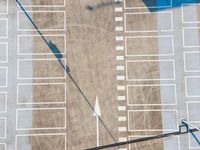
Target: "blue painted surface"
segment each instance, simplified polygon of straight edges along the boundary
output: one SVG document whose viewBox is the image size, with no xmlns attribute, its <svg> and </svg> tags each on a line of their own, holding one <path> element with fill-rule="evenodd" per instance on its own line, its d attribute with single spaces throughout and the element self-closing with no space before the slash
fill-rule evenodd
<svg viewBox="0 0 200 150">
<path fill-rule="evenodd" d="M 147 7 L 148 7 L 149 11 L 153 12 L 160 11 L 168 9 L 180 7 L 184 4 L 188 5 L 191 4 L 200 3 L 200 0 L 143 0 L 143 1 Z"/>
</svg>

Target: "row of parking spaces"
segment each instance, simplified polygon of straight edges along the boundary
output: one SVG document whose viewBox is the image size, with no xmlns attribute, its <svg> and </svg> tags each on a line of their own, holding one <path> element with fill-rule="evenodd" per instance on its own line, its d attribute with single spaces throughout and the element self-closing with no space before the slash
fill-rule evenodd
<svg viewBox="0 0 200 150">
<path fill-rule="evenodd" d="M 177 103 L 176 85 L 174 84 L 162 84 L 158 85 L 154 84 L 150 85 L 146 84 L 142 85 L 136 84 L 138 85 L 127 85 L 127 100 L 128 106 L 138 106 L 142 105 L 145 106 L 152 105 L 176 105 Z M 153 93 L 155 94 L 152 94 Z"/>
<path fill-rule="evenodd" d="M 46 44 L 43 40 L 41 36 L 39 35 L 18 35 L 18 55 L 53 55 L 53 54 L 49 49 Z M 60 50 L 61 54 L 66 54 L 66 35 L 60 35 L 56 34 L 54 35 L 43 35 L 45 38 L 50 40 L 54 42 L 58 48 Z M 25 44 L 23 43 L 32 43 L 32 41 L 36 42 L 38 44 L 34 45 L 34 49 L 31 51 L 32 48 L 29 47 L 33 45 Z"/>
<path fill-rule="evenodd" d="M 0 3 L 0 15 L 3 14 L 7 14 L 8 12 L 8 0 L 1 0 Z"/>
<path fill-rule="evenodd" d="M 66 83 L 24 83 L 22 84 L 18 84 L 17 87 L 17 104 L 59 104 L 66 103 Z M 32 95 L 24 95 L 24 92 L 27 91 L 28 88 L 31 91 L 33 91 Z"/>
<path fill-rule="evenodd" d="M 125 39 L 125 52 L 126 56 L 163 56 L 174 55 L 174 41 L 173 36 L 169 35 L 167 36 L 126 36 Z M 157 46 L 162 45 L 163 48 L 161 49 Z M 159 54 L 158 52 L 159 50 Z"/>
<path fill-rule="evenodd" d="M 41 32 L 42 31 L 65 31 L 66 29 L 66 12 L 64 11 L 26 11 L 32 16 L 34 16 L 34 21 L 37 25 Z M 17 13 L 17 17 L 18 31 L 35 31 L 35 30 L 31 23 L 24 14 L 24 12 L 22 11 L 18 11 Z M 52 19 L 53 17 L 53 21 Z"/>
<path fill-rule="evenodd" d="M 140 32 L 158 32 L 173 31 L 173 16 L 171 11 L 162 12 L 146 12 L 130 13 L 126 13 L 124 14 L 125 32 L 129 33 Z M 157 18 L 159 14 L 159 22 L 165 22 L 157 26 Z M 135 21 L 136 20 L 138 21 Z"/>
<path fill-rule="evenodd" d="M 64 7 L 66 3 L 66 0 L 55 0 L 57 1 L 48 0 L 44 1 L 40 0 L 33 0 L 29 1 L 25 0 L 19 0 L 20 3 L 25 7 Z"/>
<path fill-rule="evenodd" d="M 66 108 L 29 108 L 25 109 L 17 109 L 16 112 L 16 130 L 38 130 L 57 129 L 66 129 Z M 35 117 L 40 116 L 40 120 L 34 119 L 36 120 L 32 120 L 31 116 Z M 29 123 L 32 122 L 32 124 Z"/>
<path fill-rule="evenodd" d="M 176 136 L 172 137 L 168 137 L 164 139 L 156 139 L 151 141 L 151 143 L 149 142 L 143 142 L 135 144 L 130 144 L 129 146 L 129 150 L 141 149 L 144 150 L 149 150 L 150 148 L 155 150 L 156 149 L 163 149 L 163 144 L 166 145 L 166 149 L 164 150 L 180 150 L 180 140 L 179 136 Z M 144 138 L 148 136 L 129 136 L 129 140 L 135 140 L 140 138 Z M 150 135 L 153 136 L 155 135 Z"/>
<path fill-rule="evenodd" d="M 177 110 L 128 110 L 128 130 L 131 131 L 164 131 L 162 132 L 177 131 L 178 129 L 178 121 Z M 152 116 L 156 116 L 157 117 L 152 117 Z M 164 121 L 164 125 L 163 123 Z"/>
<path fill-rule="evenodd" d="M 175 80 L 175 64 L 174 60 L 131 60 L 129 61 L 130 60 L 126 61 L 126 80 L 129 81 L 140 81 L 157 80 Z M 138 67 L 139 66 L 141 67 Z"/>
<path fill-rule="evenodd" d="M 66 72 L 61 68 L 56 59 L 18 59 L 17 64 L 17 71 L 18 69 L 17 75 L 18 79 L 65 79 L 66 77 Z M 32 66 L 32 64 L 35 68 L 33 74 L 32 71 L 28 71 L 30 70 L 30 66 Z M 63 59 L 64 64 L 66 65 L 66 59 Z"/>
<path fill-rule="evenodd" d="M 30 140 L 32 144 L 34 149 L 41 149 L 42 147 L 47 148 L 49 149 L 47 150 L 66 150 L 66 134 L 64 133 L 52 133 L 50 134 L 33 134 L 17 135 L 15 139 L 15 146 L 16 144 L 15 150 L 24 150 L 25 148 L 24 142 L 29 144 Z M 5 149 L 0 149 L 3 150 Z"/>
</svg>

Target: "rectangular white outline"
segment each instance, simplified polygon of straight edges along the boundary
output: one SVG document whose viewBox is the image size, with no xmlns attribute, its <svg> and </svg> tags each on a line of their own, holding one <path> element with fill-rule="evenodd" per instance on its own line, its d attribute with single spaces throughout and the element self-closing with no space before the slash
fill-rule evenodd
<svg viewBox="0 0 200 150">
<path fill-rule="evenodd" d="M 16 109 L 16 130 L 20 130 L 18 131 L 25 130 L 42 130 L 57 129 L 66 129 L 66 108 L 62 107 L 64 108 L 60 107 L 58 108 L 54 108 L 50 107 L 52 108 L 30 108 Z M 18 111 L 33 111 L 35 110 L 64 110 L 64 127 L 55 127 L 41 128 L 18 128 Z"/>
<path fill-rule="evenodd" d="M 188 95 L 187 81 L 188 78 L 200 78 L 200 76 L 185 76 L 185 91 L 186 97 L 195 98 L 196 98 L 200 97 L 200 95 L 195 95 L 191 96 L 193 95 Z"/>
<path fill-rule="evenodd" d="M 187 120 L 191 123 L 200 123 L 200 119 L 199 121 L 191 121 L 189 115 L 189 104 L 200 104 L 200 101 L 187 101 L 186 104 L 187 116 Z"/>
<path fill-rule="evenodd" d="M 128 56 L 170 56 L 174 55 L 174 39 L 173 35 L 168 35 L 164 36 L 125 36 L 125 55 Z M 128 55 L 127 52 L 128 54 L 127 43 L 127 39 L 131 39 L 135 38 L 133 39 L 139 38 L 137 39 L 148 38 L 160 38 L 161 37 L 166 37 L 164 38 L 169 37 L 171 37 L 172 41 L 171 45 L 172 43 L 172 53 L 170 54 L 158 54 L 160 53 L 156 54 L 150 54 L 136 55 Z"/>
<path fill-rule="evenodd" d="M 5 149 L 3 150 L 7 150 L 6 143 L 0 143 L 0 145 L 4 145 Z"/>
<path fill-rule="evenodd" d="M 136 84 L 134 85 L 127 85 L 127 92 L 126 90 L 127 98 L 127 105 L 130 106 L 166 106 L 173 105 L 177 105 L 177 95 L 176 88 L 176 84 Z M 175 97 L 174 102 L 176 103 L 172 103 L 162 104 L 163 103 L 157 104 L 130 104 L 129 96 L 129 92 L 128 91 L 129 87 L 146 87 L 144 86 L 149 86 L 156 87 L 167 86 L 165 87 L 169 86 L 173 86 L 174 87 Z"/>
<path fill-rule="evenodd" d="M 184 72 L 200 72 L 200 70 L 187 70 L 186 65 L 186 54 L 196 54 L 194 53 L 199 54 L 200 57 L 200 52 L 198 51 L 192 51 L 190 52 L 184 52 L 183 58 L 184 62 Z"/>
<path fill-rule="evenodd" d="M 4 128 L 5 132 L 4 130 L 4 136 L 2 137 L 0 137 L 0 139 L 5 139 L 7 136 L 6 132 L 7 134 L 7 118 L 5 117 L 0 117 L 0 120 L 4 120 Z"/>
<path fill-rule="evenodd" d="M 65 140 L 65 149 L 63 150 L 66 150 L 66 142 L 67 138 L 66 137 L 66 133 L 48 133 L 44 134 L 24 134 L 16 135 L 15 138 L 15 150 L 17 150 L 17 143 L 18 145 L 17 140 L 18 142 L 17 138 L 20 137 L 25 137 L 38 136 L 52 136 L 57 135 L 55 136 L 59 135 L 63 136 L 64 134 Z"/>
<path fill-rule="evenodd" d="M 8 95 L 8 93 L 6 92 L 0 92 L 0 94 L 5 94 L 5 99 L 6 97 L 5 102 L 5 107 L 4 105 L 5 111 L 0 111 L 0 113 L 6 113 L 7 111 L 7 105 L 8 99 L 7 101 Z M 0 103 L 0 105 L 1 105 L 1 104 Z"/>
<path fill-rule="evenodd" d="M 175 80 L 175 66 L 175 61 L 171 59 L 167 60 L 168 59 L 164 60 L 127 60 L 126 63 L 126 68 L 125 66 L 126 70 L 126 80 L 129 81 L 154 81 L 159 80 L 157 81 L 170 80 Z M 128 69 L 127 64 L 132 62 L 172 62 L 173 67 L 174 71 L 173 69 L 173 75 L 174 77 L 172 78 L 168 78 L 160 79 L 162 78 L 156 79 L 129 79 L 128 76 Z"/>
<path fill-rule="evenodd" d="M 62 5 L 23 5 L 23 2 L 21 2 L 23 6 L 24 7 L 28 7 L 26 8 L 31 7 L 36 7 L 34 8 L 39 7 L 39 8 L 48 7 L 65 7 L 66 5 L 66 0 L 63 0 L 64 4 Z"/>
<path fill-rule="evenodd" d="M 0 39 L 3 39 L 8 38 L 8 19 L 6 18 L 0 18 L 0 20 L 4 20 L 6 23 L 6 36 L 0 36 Z M 0 13 L 0 15 L 1 15 L 1 14 Z"/>
<path fill-rule="evenodd" d="M 187 23 L 185 24 L 194 23 L 200 23 L 200 21 L 185 21 L 185 20 L 184 17 L 185 19 L 184 14 L 185 14 L 184 11 L 184 7 L 189 5 L 192 6 L 196 6 L 200 5 L 200 4 L 195 4 L 187 3 L 183 3 L 181 4 L 182 18 L 182 23 Z M 198 9 L 198 8 L 197 7 L 197 9 Z"/>
<path fill-rule="evenodd" d="M 8 61 L 8 43 L 6 42 L 0 42 L 0 45 L 6 45 L 6 58 L 5 59 L 7 60 L 3 61 L 0 60 L 0 63 L 7 63 Z"/>
<path fill-rule="evenodd" d="M 8 0 L 6 0 L 7 5 L 6 6 L 6 12 L 4 12 L 0 13 L 0 15 L 8 14 Z"/>
<path fill-rule="evenodd" d="M 8 87 L 8 67 L 0 67 L 0 69 L 5 69 L 6 71 L 6 82 L 5 80 L 6 84 L 5 86 L 3 85 L 4 86 L 0 85 L 0 89 L 2 87 L 6 87 L 4 88 Z"/>
<path fill-rule="evenodd" d="M 18 51 L 17 49 L 18 53 L 18 55 L 34 55 L 32 56 L 37 55 L 54 55 L 54 53 L 52 53 L 49 49 L 49 53 L 20 53 L 20 46 L 19 41 L 20 37 L 42 37 L 39 35 L 18 35 L 17 41 L 18 47 L 17 46 Z M 64 37 L 64 53 L 60 53 L 64 55 L 66 54 L 67 45 L 66 44 L 66 35 L 64 34 L 53 34 L 55 35 L 51 34 L 46 34 L 42 36 L 47 37 L 54 37 L 52 36 L 58 37 L 56 36 L 60 37 Z M 55 44 L 57 44 L 56 42 Z"/>
<path fill-rule="evenodd" d="M 65 104 L 66 102 L 66 83 L 64 82 L 62 83 L 23 83 L 17 84 L 17 102 L 18 106 L 20 104 Z M 23 86 L 24 85 L 31 85 L 29 86 L 34 85 L 64 85 L 64 92 L 65 90 L 64 97 L 64 101 L 60 102 L 34 102 L 28 103 L 30 102 L 26 102 L 22 103 L 24 102 L 19 102 L 19 86 Z"/>
<path fill-rule="evenodd" d="M 47 12 L 52 13 L 58 13 L 59 12 L 64 13 L 64 28 L 62 29 L 43 29 L 39 28 L 40 31 L 66 31 L 66 11 L 27 11 L 27 13 L 46 13 L 44 12 L 49 13 Z M 19 13 L 25 13 L 22 11 L 18 11 L 17 14 L 17 30 L 20 31 L 36 31 L 36 29 L 35 28 L 31 29 L 20 29 L 19 26 L 20 28 L 19 23 Z"/>
<path fill-rule="evenodd" d="M 168 132 L 173 131 L 177 131 L 179 127 L 178 124 L 178 111 L 174 109 L 147 109 L 145 110 L 128 110 L 127 115 L 128 113 L 127 117 L 128 115 L 128 122 L 127 120 L 128 126 L 128 131 L 135 131 L 133 132 L 138 131 L 150 131 L 154 132 L 159 131 L 167 132 L 170 131 Z M 151 130 L 145 129 L 138 129 L 140 130 L 136 129 L 137 130 L 130 129 L 129 118 L 130 117 L 129 114 L 131 112 L 155 112 L 153 111 L 162 112 L 160 113 L 167 112 L 174 112 L 176 113 L 176 117 L 177 121 L 176 123 L 177 129 L 149 129 Z M 162 117 L 162 114 L 161 115 Z"/>
<path fill-rule="evenodd" d="M 124 13 L 124 32 L 127 33 L 136 33 L 140 32 L 143 33 L 154 32 L 158 33 L 156 32 L 162 32 L 173 31 L 173 15 L 171 11 L 167 11 L 163 12 L 144 12 L 130 13 Z M 126 22 L 127 18 L 127 15 L 140 15 L 143 14 L 171 14 L 171 28 L 166 30 L 138 30 L 130 31 L 128 30 L 127 32 L 127 28 L 126 24 L 127 26 Z"/>
<path fill-rule="evenodd" d="M 183 44 L 183 48 L 199 48 L 200 46 L 200 42 L 198 46 L 189 46 L 185 45 L 185 30 L 194 29 L 200 29 L 200 27 L 183 27 L 182 30 Z"/>
<path fill-rule="evenodd" d="M 151 136 L 156 136 L 154 135 L 145 135 L 147 136 L 143 135 L 136 135 L 132 136 L 128 136 L 128 139 L 131 140 L 131 138 L 138 137 L 139 138 L 143 138 Z M 178 142 L 178 148 L 179 146 L 178 150 L 180 150 L 180 136 L 173 136 L 175 137 L 167 137 L 170 138 L 175 138 L 176 137 Z M 129 150 L 133 150 L 131 148 L 131 144 L 129 144 Z M 155 140 L 156 140 L 156 139 L 155 138 Z M 157 138 L 157 140 L 158 140 L 158 139 Z"/>
<path fill-rule="evenodd" d="M 57 59 L 53 58 L 49 59 L 48 57 L 47 59 L 45 58 L 43 59 L 19 59 L 17 61 L 17 79 L 65 79 L 66 77 L 66 73 L 64 70 L 64 76 L 62 77 L 41 77 L 27 78 L 23 78 L 19 77 L 19 63 L 20 61 L 24 61 L 25 62 L 27 60 L 28 61 L 32 61 L 32 62 L 36 60 L 36 61 L 39 60 L 47 60 L 45 61 L 51 60 L 49 61 L 53 60 L 57 61 Z M 65 66 L 66 64 L 66 59 L 65 58 L 63 59 Z M 59 63 L 58 64 L 59 66 Z"/>
<path fill-rule="evenodd" d="M 124 9 L 139 9 L 152 8 L 167 8 L 172 7 L 172 0 L 170 0 L 170 5 L 168 6 L 159 6 L 145 7 L 138 7 L 140 6 L 134 7 L 126 7 L 126 0 L 124 0 Z"/>
</svg>

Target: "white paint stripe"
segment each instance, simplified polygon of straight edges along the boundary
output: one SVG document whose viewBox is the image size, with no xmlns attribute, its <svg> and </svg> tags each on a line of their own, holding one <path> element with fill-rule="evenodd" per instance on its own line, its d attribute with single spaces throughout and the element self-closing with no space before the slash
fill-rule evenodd
<svg viewBox="0 0 200 150">
<path fill-rule="evenodd" d="M 115 12 L 122 12 L 122 7 L 116 7 L 115 10 Z"/>
<path fill-rule="evenodd" d="M 124 39 L 124 37 L 122 36 L 116 36 L 116 41 L 123 41 Z"/>
<path fill-rule="evenodd" d="M 121 27 L 115 27 L 115 30 L 118 31 L 123 31 L 123 27 L 119 26 Z"/>
<path fill-rule="evenodd" d="M 126 121 L 127 120 L 126 116 L 119 116 L 118 119 L 118 121 Z"/>
<path fill-rule="evenodd" d="M 125 100 L 127 98 L 124 96 L 117 96 L 117 100 Z"/>
<path fill-rule="evenodd" d="M 117 80 L 125 80 L 125 76 L 117 76 L 117 78 L 116 76 Z"/>
<path fill-rule="evenodd" d="M 126 106 L 118 106 L 118 111 L 125 111 L 126 110 Z"/>
<path fill-rule="evenodd" d="M 119 150 L 127 150 L 127 148 L 119 148 Z"/>
<path fill-rule="evenodd" d="M 116 56 L 116 60 L 124 60 L 124 56 Z"/>
<path fill-rule="evenodd" d="M 116 70 L 124 70 L 125 67 L 123 66 L 116 66 Z"/>
<path fill-rule="evenodd" d="M 124 50 L 124 46 L 116 46 L 116 50 L 119 51 L 120 51 Z"/>
<path fill-rule="evenodd" d="M 123 142 L 127 141 L 127 138 L 125 137 L 119 137 L 118 141 L 119 139 L 119 142 Z"/>
<path fill-rule="evenodd" d="M 123 21 L 123 17 L 115 17 L 115 21 Z"/>
<path fill-rule="evenodd" d="M 118 128 L 119 132 L 123 132 L 127 131 L 127 128 L 125 127 L 120 127 Z"/>
<path fill-rule="evenodd" d="M 117 86 L 117 90 L 125 90 L 125 86 Z"/>
</svg>

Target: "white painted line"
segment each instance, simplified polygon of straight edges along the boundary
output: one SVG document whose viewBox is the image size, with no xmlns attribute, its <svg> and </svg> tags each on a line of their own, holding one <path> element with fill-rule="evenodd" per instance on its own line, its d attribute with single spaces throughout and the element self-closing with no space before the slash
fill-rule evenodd
<svg viewBox="0 0 200 150">
<path fill-rule="evenodd" d="M 197 123 L 199 124 L 200 123 L 200 119 L 199 115 L 196 114 L 199 114 L 200 110 L 199 111 L 200 103 L 199 101 L 188 101 L 186 102 L 187 106 L 186 108 L 187 110 L 187 119 L 189 122 L 194 124 Z"/>
<path fill-rule="evenodd" d="M 198 51 L 193 51 L 189 52 L 184 52 L 184 59 L 183 57 L 184 61 L 184 71 L 187 72 L 200 72 L 200 52 Z"/>
<path fill-rule="evenodd" d="M 174 55 L 174 39 L 172 35 L 167 35 L 165 36 L 126 36 L 125 39 L 125 52 L 126 56 L 167 56 Z M 159 54 L 157 51 L 155 47 L 152 47 L 152 43 L 154 45 L 155 44 L 151 42 L 155 42 L 156 45 L 160 45 L 158 44 L 165 46 L 160 50 Z M 134 44 L 139 45 L 141 46 L 139 48 L 135 47 L 133 47 Z"/>
<path fill-rule="evenodd" d="M 126 99 L 126 97 L 124 96 L 117 96 L 117 100 L 122 101 Z"/>
<path fill-rule="evenodd" d="M 126 62 L 126 80 L 129 81 L 142 81 L 165 80 L 175 80 L 175 64 L 174 60 L 129 60 L 127 61 Z M 134 69 L 136 68 L 130 68 L 132 67 L 128 65 L 135 64 L 137 64 L 137 66 L 144 65 L 150 66 L 149 65 L 152 63 L 155 67 L 154 63 L 158 62 L 160 66 L 161 67 L 159 68 L 164 70 L 159 72 L 164 74 L 160 75 L 160 78 L 158 78 L 158 75 L 155 75 L 155 77 L 151 77 L 151 71 L 148 78 L 148 72 L 135 73 L 136 75 L 139 74 L 141 75 L 139 76 L 131 77 L 129 77 L 134 75 L 129 75 L 128 72 L 129 71 L 133 70 L 137 72 L 138 71 Z M 167 72 L 165 71 L 166 69 L 167 71 Z M 142 70 L 137 70 L 140 71 Z M 140 73 L 145 73 L 143 74 Z"/>
<path fill-rule="evenodd" d="M 18 35 L 18 55 L 54 55 L 54 52 L 53 54 L 42 40 L 41 42 L 41 36 L 39 35 Z M 62 34 L 57 34 L 53 35 L 48 34 L 50 35 L 42 35 L 46 38 L 54 42 L 58 48 L 60 50 L 61 54 L 66 54 L 66 35 Z M 30 49 L 30 45 L 24 44 L 25 43 L 29 43 L 33 41 L 39 41 L 37 45 L 35 45 L 35 52 L 32 52 Z"/>
<path fill-rule="evenodd" d="M 0 52 L 1 50 L 0 57 L 0 64 L 2 62 L 3 63 L 7 63 L 8 61 L 8 43 L 6 42 L 0 42 Z"/>
<path fill-rule="evenodd" d="M 118 111 L 126 111 L 126 106 L 118 106 Z"/>
<path fill-rule="evenodd" d="M 185 89 L 186 97 L 196 98 L 200 97 L 200 76 L 185 76 Z"/>
<path fill-rule="evenodd" d="M 8 14 L 8 0 L 1 0 L 0 7 L 0 15 L 7 14 Z"/>
<path fill-rule="evenodd" d="M 145 12 L 129 13 L 125 13 L 124 16 L 124 27 L 125 33 L 129 33 L 144 32 L 160 32 L 173 31 L 173 19 L 172 12 L 170 11 L 163 11 L 159 12 Z M 153 26 L 148 22 L 149 20 L 153 20 L 153 18 L 157 17 L 158 13 L 159 15 L 163 15 L 164 16 L 160 18 L 167 23 L 163 24 L 161 25 L 163 26 L 156 27 L 158 26 Z M 140 18 L 144 17 L 146 14 L 146 18 L 148 14 L 148 19 L 143 20 L 142 24 L 138 24 L 137 22 L 137 27 L 133 16 L 135 16 L 137 20 L 138 19 L 140 15 Z M 129 28 L 128 25 L 131 25 Z M 146 20 L 147 22 L 143 22 Z M 160 20 L 161 22 L 163 21 L 161 20 Z M 165 21 L 168 20 L 167 22 Z M 131 21 L 133 22 L 130 22 Z"/>
<path fill-rule="evenodd" d="M 125 69 L 125 67 L 123 66 L 116 66 L 116 70 L 120 70 L 121 71 Z"/>
<path fill-rule="evenodd" d="M 117 86 L 117 90 L 122 91 L 120 90 L 125 90 L 125 86 Z"/>
<path fill-rule="evenodd" d="M 119 148 L 119 150 L 127 150 L 127 148 Z"/>
<path fill-rule="evenodd" d="M 182 4 L 182 23 L 200 23 L 200 19 L 199 21 L 197 15 L 197 10 L 198 10 L 200 5 L 198 4 L 191 4 L 190 2 L 189 6 L 186 2 L 185 4 Z"/>
<path fill-rule="evenodd" d="M 116 41 L 123 41 L 124 39 L 124 37 L 122 36 L 116 36 Z"/>
<path fill-rule="evenodd" d="M 119 51 L 123 51 L 124 50 L 124 46 L 116 46 L 116 50 Z"/>
<path fill-rule="evenodd" d="M 119 132 L 126 132 L 127 130 L 127 128 L 125 127 L 118 127 Z"/>
<path fill-rule="evenodd" d="M 53 58 L 51 59 L 18 59 L 17 62 L 17 78 L 20 79 L 65 79 L 66 77 L 66 73 L 63 69 L 59 71 L 57 71 L 55 70 L 61 69 L 59 64 L 57 60 L 58 59 Z M 31 67 L 34 62 L 36 66 L 37 64 L 38 66 L 37 70 L 38 69 L 42 70 L 41 71 L 37 73 L 36 72 L 33 78 L 32 72 L 28 72 L 30 65 Z M 50 64 L 55 67 L 51 67 L 51 69 L 47 67 L 46 68 L 47 61 L 50 67 Z M 65 66 L 66 64 L 66 59 L 63 59 L 64 63 Z M 25 69 L 26 71 L 26 72 L 24 71 Z"/>
<path fill-rule="evenodd" d="M 50 150 L 52 150 L 57 149 L 55 150 L 67 150 L 66 147 L 67 142 L 66 144 L 67 139 L 66 137 L 66 133 L 50 133 L 46 134 L 26 134 L 16 135 L 15 138 L 15 150 L 24 150 L 24 144 L 23 146 L 24 140 L 28 141 L 33 138 L 36 140 L 37 140 L 38 137 L 38 140 L 42 139 L 41 142 L 42 145 L 46 145 L 50 146 Z M 49 141 L 52 141 L 53 138 L 55 141 L 56 142 L 51 142 L 49 144 Z M 47 142 L 48 143 L 43 143 L 43 142 Z M 63 145 L 61 144 L 61 143 L 65 144 Z M 41 145 L 36 145 L 39 146 Z M 59 141 L 58 139 L 59 137 Z M 40 144 L 39 142 L 38 144 Z M 64 149 L 63 148 L 64 145 L 64 148 Z"/>
<path fill-rule="evenodd" d="M 7 150 L 6 145 L 7 147 L 6 143 L 0 143 L 0 150 Z"/>
<path fill-rule="evenodd" d="M 7 130 L 7 118 L 5 117 L 0 117 L 0 139 L 4 139 L 8 136 L 6 136 Z"/>
<path fill-rule="evenodd" d="M 126 116 L 119 116 L 118 119 L 118 121 L 126 121 L 126 119 L 127 121 Z"/>
<path fill-rule="evenodd" d="M 140 6 L 142 5 L 136 5 L 134 4 L 136 3 L 132 3 L 135 5 L 130 6 L 127 5 L 127 1 L 130 1 L 128 0 L 124 0 L 124 8 L 127 9 L 146 9 L 147 8 L 146 5 Z M 161 8 L 172 7 L 172 0 L 168 0 L 164 2 L 167 2 L 167 4 L 163 5 L 164 4 L 163 2 L 162 6 L 157 6 L 157 2 L 156 4 L 155 2 L 156 5 L 148 6 L 148 8 Z M 136 1 L 131 1 L 134 2 Z"/>
<path fill-rule="evenodd" d="M 127 105 L 130 106 L 142 106 L 163 105 L 177 105 L 177 98 L 176 85 L 174 84 L 138 84 L 134 85 L 127 85 Z M 155 99 L 155 95 L 159 95 L 158 98 L 159 99 Z M 135 93 L 135 95 L 132 95 L 132 93 Z M 130 96 L 136 96 L 131 98 Z M 148 102 L 150 101 L 154 102 L 152 103 Z M 145 94 L 142 92 L 145 91 Z M 154 93 L 154 95 L 151 94 Z M 155 102 L 157 101 L 158 103 Z"/>
<path fill-rule="evenodd" d="M 39 29 L 41 30 L 39 31 L 65 31 L 66 29 L 66 11 L 27 11 L 27 13 L 36 15 L 35 16 L 35 18 L 37 18 L 43 19 L 44 24 L 40 26 L 37 23 L 37 20 L 35 20 L 36 24 L 37 24 Z M 32 27 L 34 26 L 30 26 L 30 23 L 24 14 L 24 12 L 22 11 L 18 11 L 17 14 L 17 19 L 18 31 L 37 31 Z M 49 25 L 44 23 L 49 21 L 44 19 L 51 19 L 51 17 L 47 17 L 41 18 L 42 17 L 45 15 L 46 12 L 46 16 L 55 16 L 53 17 L 59 20 L 55 20 L 55 23 L 59 23 L 59 25 L 52 25 L 48 28 L 43 25 L 47 25 Z M 58 18 L 58 14 L 62 15 L 62 17 L 59 17 Z M 56 28 L 56 26 L 61 26 L 60 28 Z M 57 17 L 56 15 L 57 13 Z M 37 14 L 37 17 L 36 16 Z M 62 18 L 62 21 L 61 19 Z"/>
<path fill-rule="evenodd" d="M 8 67 L 0 67 L 0 87 L 7 87 L 8 81 Z"/>
<path fill-rule="evenodd" d="M 118 76 L 116 77 L 118 81 L 119 80 L 125 80 L 125 76 L 121 75 L 123 76 Z"/>
<path fill-rule="evenodd" d="M 17 84 L 17 104 L 61 104 L 66 103 L 66 94 L 67 96 L 66 89 L 66 83 L 23 83 L 21 84 Z M 38 93 L 38 96 L 34 97 L 27 95 L 25 97 L 24 92 L 28 89 L 33 90 L 31 89 L 36 89 L 41 90 L 34 94 L 32 95 L 37 95 Z M 41 98 L 44 97 L 46 98 Z"/>
<path fill-rule="evenodd" d="M 0 39 L 3 38 L 8 38 L 8 19 L 6 18 L 0 18 L 0 27 L 1 25 L 0 32 Z"/>
<path fill-rule="evenodd" d="M 7 92 L 0 92 L 0 113 L 6 113 L 7 111 L 7 100 L 8 102 L 7 97 Z"/>
<path fill-rule="evenodd" d="M 124 56 L 116 56 L 116 60 L 121 61 L 119 60 L 124 60 Z"/>
<path fill-rule="evenodd" d="M 123 21 L 123 17 L 115 17 L 115 21 L 119 22 L 122 21 Z"/>
<path fill-rule="evenodd" d="M 115 27 L 115 31 L 123 31 L 123 27 L 121 26 L 117 27 Z"/>
<path fill-rule="evenodd" d="M 118 141 L 120 142 L 124 142 L 128 140 L 127 139 L 126 137 L 119 137 Z"/>
<path fill-rule="evenodd" d="M 183 27 L 182 35 L 183 37 L 183 47 L 186 48 L 198 48 L 200 47 L 199 36 L 198 34 L 200 30 L 200 27 Z"/>
<path fill-rule="evenodd" d="M 16 112 L 16 130 L 41 130 L 58 129 L 66 129 L 66 108 L 54 108 L 50 107 L 52 108 L 31 108 L 17 109 Z M 39 121 L 41 121 L 41 125 L 40 126 L 36 126 L 36 125 L 33 127 L 29 125 L 29 123 L 32 122 L 32 118 L 28 117 L 31 116 L 32 116 L 33 113 L 39 113 L 37 114 L 41 116 L 39 117 L 44 117 Z M 56 122 L 56 119 L 58 119 L 60 124 L 57 127 L 56 125 L 58 122 L 58 120 Z M 60 116 L 63 116 L 62 121 L 60 117 Z M 28 122 L 29 122 L 28 125 L 27 122 Z M 42 116 L 43 115 L 45 116 Z"/>
<path fill-rule="evenodd" d="M 122 7 L 115 7 L 115 12 L 122 12 Z"/>
<path fill-rule="evenodd" d="M 152 109 L 150 110 L 128 110 L 128 131 L 161 131 L 166 132 L 177 131 L 178 129 L 178 115 L 177 110 L 173 109 L 164 109 L 160 110 L 156 109 Z M 155 115 L 156 112 L 162 115 L 162 119 L 164 122 L 168 122 L 168 124 L 163 124 L 163 127 L 158 129 L 159 128 L 152 127 L 154 128 L 144 128 L 146 123 L 147 125 L 148 123 L 147 121 L 142 127 L 141 125 L 139 126 L 133 122 L 133 119 L 130 119 L 131 115 L 135 115 L 133 114 L 137 115 L 132 117 L 136 118 L 141 116 L 141 120 L 144 114 L 139 114 L 141 113 L 145 113 L 151 116 L 154 115 L 155 117 L 156 113 Z M 153 122 L 156 124 L 156 121 L 150 120 Z M 149 114 L 152 113 L 152 115 Z"/>
<path fill-rule="evenodd" d="M 48 2 L 50 1 L 44 1 L 46 2 L 41 1 L 42 3 L 40 4 L 33 4 L 34 2 L 35 1 L 36 3 L 41 2 L 39 1 L 41 0 L 34 0 L 30 1 L 24 0 L 19 0 L 19 1 L 23 6 L 24 7 L 40 7 L 38 8 L 45 7 L 65 7 L 66 5 L 66 0 L 62 0 L 62 2 L 60 5 L 60 1 L 54 1 Z M 55 4 L 49 4 L 47 3 L 51 3 L 52 2 Z"/>
</svg>

